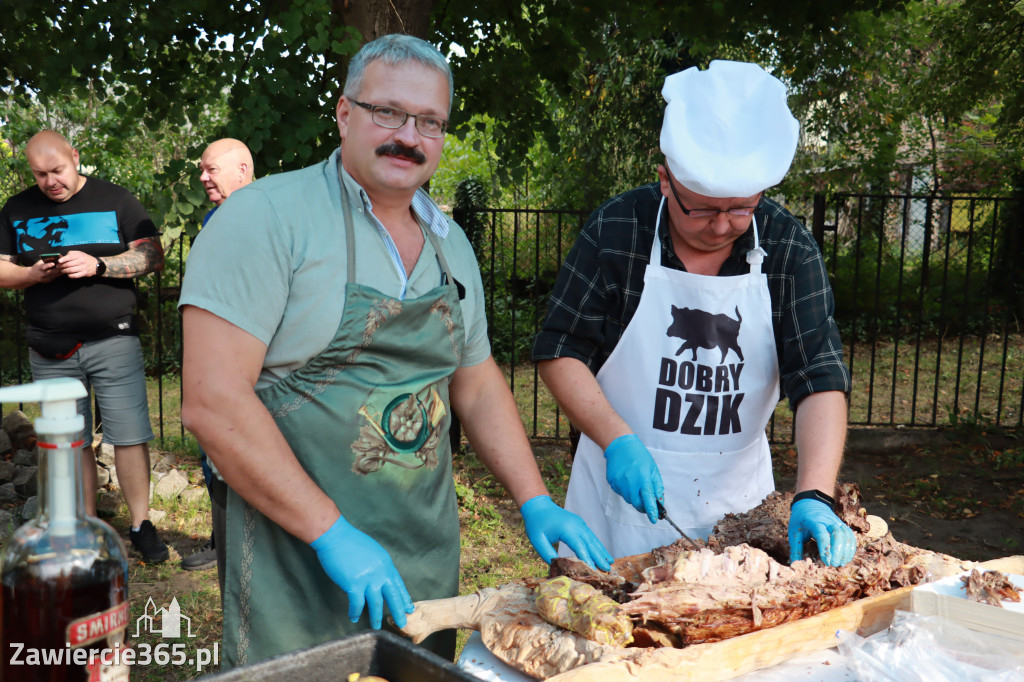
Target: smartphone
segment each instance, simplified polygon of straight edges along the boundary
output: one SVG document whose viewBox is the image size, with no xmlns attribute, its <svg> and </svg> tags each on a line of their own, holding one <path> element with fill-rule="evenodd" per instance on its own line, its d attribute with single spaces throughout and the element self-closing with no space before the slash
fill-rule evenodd
<svg viewBox="0 0 1024 682">
<path fill-rule="evenodd" d="M 60 258 L 62 254 L 58 253 L 46 253 L 40 255 L 40 260 L 49 263 L 55 263 Z"/>
</svg>

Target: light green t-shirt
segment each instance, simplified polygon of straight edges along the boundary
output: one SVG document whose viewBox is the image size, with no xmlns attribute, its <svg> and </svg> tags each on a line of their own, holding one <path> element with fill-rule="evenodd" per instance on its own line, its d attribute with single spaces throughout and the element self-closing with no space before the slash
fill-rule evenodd
<svg viewBox="0 0 1024 682">
<path fill-rule="evenodd" d="M 188 258 L 178 306 L 194 305 L 227 320 L 268 345 L 257 389 L 273 384 L 318 355 L 331 342 L 341 320 L 347 274 L 347 252 L 336 150 L 329 159 L 315 166 L 262 178 L 234 192 L 216 211 L 195 240 Z M 356 281 L 395 298 L 417 298 L 441 284 L 442 269 L 428 239 L 406 284 L 394 263 L 379 229 L 367 216 L 365 192 L 344 172 L 349 197 L 360 197 L 352 203 L 356 251 Z M 461 228 L 448 218 L 446 236 L 439 242 L 453 275 L 467 289 L 461 307 L 466 327 L 466 348 L 460 366 L 474 366 L 490 356 L 480 271 L 472 247 Z M 425 228 L 436 215 L 416 214 Z"/>
</svg>

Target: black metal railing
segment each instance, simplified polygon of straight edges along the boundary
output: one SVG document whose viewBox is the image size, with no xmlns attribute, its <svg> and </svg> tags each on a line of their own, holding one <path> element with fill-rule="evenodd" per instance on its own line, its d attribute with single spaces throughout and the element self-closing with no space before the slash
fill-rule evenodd
<svg viewBox="0 0 1024 682">
<path fill-rule="evenodd" d="M 1022 426 L 1022 386 L 1021 283 L 1021 205 L 1001 197 L 945 197 L 902 195 L 839 194 L 832 199 L 829 215 L 832 221 L 817 220 L 837 302 L 836 320 L 841 324 L 847 356 L 855 381 L 850 417 L 850 424 L 920 426 L 935 426 L 957 420 L 980 420 L 1013 429 Z"/>
<path fill-rule="evenodd" d="M 1024 353 L 1024 336 L 1021 332 L 1021 275 L 1015 256 L 1024 255 L 1022 208 L 1010 199 L 995 197 L 933 197 L 910 195 L 837 194 L 829 199 L 820 194 L 790 210 L 807 223 L 823 249 L 836 297 L 836 315 L 854 382 L 850 405 L 850 424 L 872 426 L 934 427 L 964 420 L 982 421 L 1006 428 L 1020 428 L 1024 400 L 1024 367 L 1018 360 Z M 529 361 L 529 343 L 542 320 L 556 271 L 588 212 L 479 209 L 474 214 L 484 233 L 476 243 L 488 297 L 488 314 L 496 358 L 506 367 L 529 433 L 533 438 L 562 438 L 569 428 Z M 768 431 L 772 442 L 792 442 L 792 416 L 786 402 L 780 402 Z"/>
</svg>

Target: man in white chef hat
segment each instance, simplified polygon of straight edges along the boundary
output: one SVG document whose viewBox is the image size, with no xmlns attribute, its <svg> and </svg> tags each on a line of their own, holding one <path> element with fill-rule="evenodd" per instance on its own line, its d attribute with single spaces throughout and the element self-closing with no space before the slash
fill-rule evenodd
<svg viewBox="0 0 1024 682">
<path fill-rule="evenodd" d="M 782 393 L 794 408 L 798 471 L 789 529 L 791 562 L 804 558 L 806 541 L 813 539 L 822 562 L 837 567 L 850 561 L 856 548 L 853 532 L 835 515 L 833 495 L 844 446 L 850 379 L 833 313 L 834 301 L 820 250 L 805 226 L 764 193 L 783 179 L 794 157 L 800 127 L 788 108 L 785 85 L 755 64 L 714 60 L 705 71 L 694 67 L 666 78 L 662 93 L 667 103 L 661 135 L 665 164 L 657 168 L 659 182 L 633 189 L 607 201 L 591 215 L 560 271 L 544 325 L 532 348 L 541 375 L 582 437 L 575 455 L 565 508 L 580 514 L 616 558 L 642 552 L 679 540 L 665 513 L 690 537 L 707 537 L 722 515 L 750 510 L 775 489 L 765 427 Z"/>
</svg>

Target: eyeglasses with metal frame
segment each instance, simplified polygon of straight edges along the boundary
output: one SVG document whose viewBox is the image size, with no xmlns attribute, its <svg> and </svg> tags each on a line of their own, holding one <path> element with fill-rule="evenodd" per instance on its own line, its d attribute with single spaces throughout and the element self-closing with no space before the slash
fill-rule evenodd
<svg viewBox="0 0 1024 682">
<path fill-rule="evenodd" d="M 444 136 L 448 125 L 448 121 L 434 116 L 413 114 L 389 105 L 376 105 L 349 99 L 353 104 L 370 111 L 372 120 L 376 125 L 390 129 L 399 129 L 405 124 L 409 117 L 413 117 L 416 130 L 423 136 L 433 138 L 440 138 Z"/>
<path fill-rule="evenodd" d="M 753 206 L 741 207 L 734 207 L 726 209 L 705 208 L 697 209 L 689 209 L 683 205 L 675 187 L 675 180 L 669 175 L 669 183 L 672 193 L 684 215 L 694 218 L 711 217 L 716 217 L 721 213 L 726 213 L 731 216 L 744 217 L 748 217 L 753 214 L 760 204 L 763 193 L 759 196 L 757 204 Z"/>
</svg>

